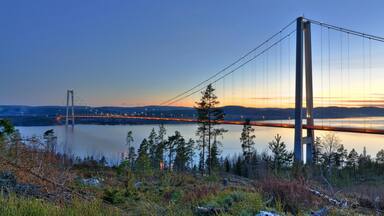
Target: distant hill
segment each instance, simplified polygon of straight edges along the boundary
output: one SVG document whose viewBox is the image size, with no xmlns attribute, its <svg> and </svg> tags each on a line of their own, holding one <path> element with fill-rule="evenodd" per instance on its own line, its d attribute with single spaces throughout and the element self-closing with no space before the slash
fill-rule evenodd
<svg viewBox="0 0 384 216">
<path fill-rule="evenodd" d="M 66 111 L 65 106 L 30 106 L 8 105 L 2 105 L 0 108 L 0 118 L 10 118 L 15 125 L 47 125 L 60 124 L 63 122 L 56 122 L 55 117 L 59 115 L 65 115 Z M 75 114 L 99 114 L 103 113 L 116 114 L 139 115 L 173 117 L 195 118 L 196 114 L 195 110 L 190 107 L 164 106 L 123 107 L 114 107 L 110 106 L 100 107 L 75 106 Z M 238 120 L 248 118 L 252 120 L 269 120 L 294 119 L 294 109 L 278 108 L 253 108 L 238 106 L 227 106 L 222 108 L 224 109 L 226 120 Z M 341 107 L 323 107 L 314 109 L 314 118 L 339 118 L 356 117 L 379 116 L 384 116 L 384 108 L 370 107 L 351 108 Z M 93 120 L 80 119 L 76 122 L 87 124 L 121 124 L 126 123 L 133 124 L 154 123 L 149 121 L 141 120 L 101 119 Z"/>
</svg>

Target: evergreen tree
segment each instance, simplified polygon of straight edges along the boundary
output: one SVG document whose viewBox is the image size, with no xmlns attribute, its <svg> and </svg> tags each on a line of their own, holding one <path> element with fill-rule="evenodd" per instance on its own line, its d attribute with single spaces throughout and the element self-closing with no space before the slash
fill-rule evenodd
<svg viewBox="0 0 384 216">
<path fill-rule="evenodd" d="M 174 154 L 176 150 L 176 148 L 179 144 L 180 143 L 185 142 L 184 138 L 181 135 L 179 131 L 175 131 L 175 134 L 171 136 L 169 136 L 167 142 L 166 141 L 166 146 L 168 153 L 168 166 L 169 170 L 171 170 L 173 166 L 172 166 L 174 161 L 173 160 Z"/>
<path fill-rule="evenodd" d="M 242 174 L 242 163 L 243 165 L 242 161 L 242 157 L 240 156 L 238 156 L 236 161 L 233 167 L 234 167 L 234 173 L 237 175 L 241 176 Z"/>
<path fill-rule="evenodd" d="M 344 167 L 348 154 L 347 150 L 346 150 L 342 144 L 341 144 L 334 155 L 333 159 L 334 161 L 335 166 L 340 169 Z"/>
<path fill-rule="evenodd" d="M 159 127 L 158 134 L 156 138 L 157 147 L 155 153 L 155 163 L 158 167 L 156 168 L 161 168 L 161 170 L 164 166 L 164 158 L 165 140 L 166 130 L 163 124 L 162 123 Z"/>
<path fill-rule="evenodd" d="M 0 141 L 1 141 L 7 136 L 12 134 L 15 130 L 14 126 L 13 126 L 9 120 L 4 119 L 0 119 Z"/>
<path fill-rule="evenodd" d="M 358 162 L 359 158 L 358 153 L 354 150 L 356 149 L 352 149 L 348 155 L 347 158 L 347 167 L 353 170 L 354 176 L 356 173 L 356 169 L 358 166 Z"/>
<path fill-rule="evenodd" d="M 321 159 L 321 151 L 322 147 L 321 142 L 322 142 L 320 137 L 316 137 L 314 143 L 313 150 L 314 148 L 313 155 L 313 160 L 314 164 L 321 164 L 322 160 Z"/>
<path fill-rule="evenodd" d="M 159 165 L 155 163 L 157 162 L 156 158 L 156 150 L 158 146 L 157 139 L 157 135 L 154 128 L 152 128 L 152 129 L 149 136 L 148 137 L 148 143 L 149 155 L 151 163 L 152 168 L 156 168 L 160 166 Z"/>
<path fill-rule="evenodd" d="M 198 124 L 197 135 L 200 137 L 202 146 L 201 145 L 202 153 L 202 160 L 205 161 L 205 150 L 208 149 L 208 169 L 209 175 L 211 172 L 211 160 L 212 162 L 211 153 L 211 141 L 213 133 L 214 125 L 218 124 L 220 120 L 224 120 L 224 113 L 221 109 L 217 107 L 219 103 L 217 97 L 214 93 L 214 89 L 210 83 L 206 89 L 206 90 L 202 92 L 202 96 L 199 102 L 197 102 L 195 108 L 197 112 Z M 203 164 L 203 166 L 203 172 L 205 169 Z"/>
<path fill-rule="evenodd" d="M 200 151 L 199 153 L 199 157 L 198 170 L 203 173 L 205 168 L 205 164 L 204 157 L 205 159 L 203 151 Z"/>
<path fill-rule="evenodd" d="M 275 139 L 269 143 L 269 148 L 272 152 L 272 155 L 273 167 L 276 171 L 283 167 L 285 165 L 289 164 L 291 161 L 293 157 L 293 155 L 292 153 L 288 153 L 285 143 L 281 141 L 281 137 L 278 133 L 275 137 Z"/>
<path fill-rule="evenodd" d="M 364 145 L 363 152 L 364 153 L 359 156 L 358 164 L 359 162 L 359 170 L 364 171 L 362 170 L 366 171 L 370 168 L 372 167 L 372 161 L 370 155 L 367 155 L 366 151 L 366 147 Z"/>
<path fill-rule="evenodd" d="M 218 138 L 220 135 L 222 139 L 223 138 L 222 135 L 228 131 L 222 128 L 218 128 L 220 129 L 213 129 L 212 134 L 213 138 L 213 142 L 211 146 L 210 152 L 210 156 L 207 160 L 207 165 L 211 164 L 211 169 L 215 169 L 219 168 L 220 163 L 219 160 L 220 152 L 220 148 L 218 147 L 222 146 L 222 144 L 218 139 Z"/>
<path fill-rule="evenodd" d="M 249 160 L 251 156 L 254 151 L 254 147 L 255 143 L 254 140 L 256 136 L 253 134 L 255 130 L 250 124 L 250 120 L 248 119 L 246 119 L 244 124 L 243 127 L 240 139 L 243 155 L 246 159 L 247 160 Z"/>
<path fill-rule="evenodd" d="M 128 131 L 126 137 L 126 142 L 128 153 L 127 155 L 130 155 L 131 154 L 130 149 L 131 149 L 131 145 L 133 142 L 134 141 L 133 137 L 132 133 L 133 135 L 132 131 Z"/>
<path fill-rule="evenodd" d="M 46 149 L 49 152 L 54 153 L 57 145 L 57 136 L 55 134 L 53 129 L 51 129 L 44 132 L 43 137 L 45 141 Z"/>
<path fill-rule="evenodd" d="M 379 164 L 384 164 L 384 149 L 381 149 L 376 155 L 376 162 Z"/>
<path fill-rule="evenodd" d="M 193 140 L 191 139 L 186 143 L 184 139 L 185 138 L 182 138 L 178 140 L 176 145 L 176 155 L 174 163 L 175 165 L 175 169 L 179 171 L 186 171 L 191 160 L 193 155 Z"/>
<path fill-rule="evenodd" d="M 231 164 L 228 157 L 226 157 L 224 161 L 223 167 L 224 165 L 224 171 L 226 172 L 230 172 L 231 170 Z"/>
<path fill-rule="evenodd" d="M 210 154 L 211 154 L 210 161 L 207 161 L 207 164 L 209 164 L 211 168 L 211 170 L 215 170 L 220 167 L 218 166 L 220 165 L 219 158 L 220 152 L 218 146 L 218 142 L 213 142 L 211 147 Z"/>
<path fill-rule="evenodd" d="M 129 167 L 132 171 L 134 169 L 135 165 L 136 156 L 137 156 L 135 152 L 135 148 L 132 146 L 131 146 L 128 151 L 127 162 L 128 160 Z"/>
<path fill-rule="evenodd" d="M 190 140 L 186 143 L 187 163 L 189 167 L 192 167 L 193 163 L 194 152 L 195 146 L 195 141 L 192 139 L 188 139 Z"/>
<path fill-rule="evenodd" d="M 143 140 L 139 147 L 137 155 L 136 166 L 138 170 L 143 171 L 147 171 L 150 169 L 151 165 L 150 158 L 148 152 L 149 144 L 147 140 L 148 139 L 143 139 Z"/>
</svg>

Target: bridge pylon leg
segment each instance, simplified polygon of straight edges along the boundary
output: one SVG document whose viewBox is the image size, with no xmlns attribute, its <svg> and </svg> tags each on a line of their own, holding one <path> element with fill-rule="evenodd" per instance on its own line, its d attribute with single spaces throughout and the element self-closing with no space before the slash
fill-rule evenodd
<svg viewBox="0 0 384 216">
<path fill-rule="evenodd" d="M 65 125 L 68 129 L 69 121 L 71 121 L 71 125 L 73 129 L 74 127 L 75 122 L 74 111 L 74 91 L 72 90 L 67 90 L 67 95 L 66 108 L 66 112 Z M 70 108 L 71 110 L 71 114 L 69 114 Z M 72 116 L 69 116 L 70 115 Z"/>
<path fill-rule="evenodd" d="M 295 96 L 295 126 L 294 149 L 294 160 L 297 162 L 303 162 L 303 144 L 306 144 L 307 149 L 306 152 L 306 159 L 307 163 L 312 163 L 313 148 L 314 136 L 314 132 L 313 128 L 308 127 L 307 132 L 307 137 L 302 137 L 303 115 L 303 64 L 304 50 L 303 48 L 305 44 L 305 57 L 306 99 L 306 124 L 309 126 L 314 126 L 313 115 L 313 103 L 312 66 L 311 43 L 311 39 L 310 22 L 301 17 L 297 18 L 296 47 L 296 73 Z"/>
<path fill-rule="evenodd" d="M 306 163 L 313 163 L 314 138 L 314 131 L 313 127 L 314 125 L 313 106 L 313 90 L 312 67 L 312 58 L 311 35 L 311 29 L 310 22 L 306 21 L 304 24 L 305 51 L 305 67 L 306 89 L 306 122 L 307 126 L 306 149 Z"/>
</svg>

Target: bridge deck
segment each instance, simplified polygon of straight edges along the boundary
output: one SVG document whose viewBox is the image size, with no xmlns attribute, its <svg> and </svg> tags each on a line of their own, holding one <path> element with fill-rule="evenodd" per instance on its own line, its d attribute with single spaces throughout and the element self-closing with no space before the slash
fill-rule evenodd
<svg viewBox="0 0 384 216">
<path fill-rule="evenodd" d="M 88 118 L 90 119 L 95 118 L 118 119 L 138 119 L 147 120 L 164 121 L 187 122 L 192 123 L 196 123 L 199 121 L 195 119 L 185 118 L 174 118 L 160 117 L 138 116 L 114 115 L 105 116 L 97 115 L 76 115 L 75 118 Z M 347 127 L 323 126 L 318 125 L 310 126 L 303 124 L 303 129 L 309 129 L 329 131 L 345 132 L 356 133 L 375 134 L 384 135 L 384 129 L 363 128 Z M 250 121 L 250 125 L 254 126 L 267 127 L 290 128 L 294 128 L 294 124 L 288 123 L 278 123 L 259 121 Z M 220 124 L 237 125 L 243 125 L 245 121 L 230 121 L 224 120 L 219 122 Z M 66 117 L 62 116 L 58 116 L 57 119 L 59 121 Z"/>
</svg>

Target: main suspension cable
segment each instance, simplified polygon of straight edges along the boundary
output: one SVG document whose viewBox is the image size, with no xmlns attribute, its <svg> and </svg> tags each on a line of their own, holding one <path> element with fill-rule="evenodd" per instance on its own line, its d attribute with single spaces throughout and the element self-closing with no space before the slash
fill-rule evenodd
<svg viewBox="0 0 384 216">
<path fill-rule="evenodd" d="M 228 65 L 213 75 L 189 89 L 175 96 L 170 99 L 163 102 L 159 105 L 165 105 L 172 102 L 173 101 L 194 90 L 205 83 L 213 79 L 230 68 L 234 66 L 244 59 L 265 45 L 277 36 L 282 32 L 284 31 L 294 23 L 296 22 L 296 19 L 294 19 L 279 31 L 271 36 L 266 40 L 242 56 L 232 63 Z"/>
</svg>

